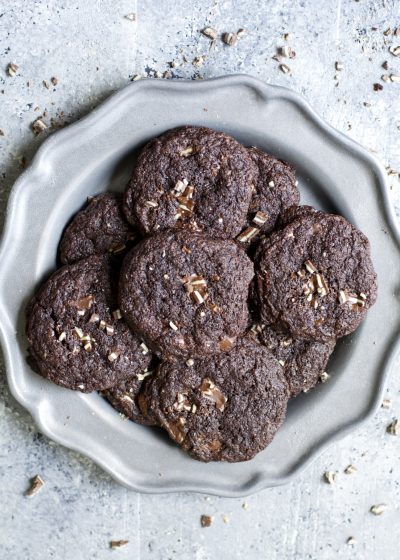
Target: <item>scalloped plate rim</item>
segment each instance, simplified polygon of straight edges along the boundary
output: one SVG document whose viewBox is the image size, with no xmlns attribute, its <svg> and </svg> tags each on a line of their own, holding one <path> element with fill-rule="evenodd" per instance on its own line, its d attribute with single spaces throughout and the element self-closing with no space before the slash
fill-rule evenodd
<svg viewBox="0 0 400 560">
<path fill-rule="evenodd" d="M 337 141 L 348 146 L 373 170 L 384 200 L 384 213 L 399 250 L 400 244 L 400 230 L 393 205 L 390 201 L 386 173 L 382 165 L 376 157 L 359 144 L 324 121 L 301 95 L 285 87 L 268 84 L 257 78 L 244 74 L 234 74 L 201 81 L 181 80 L 168 81 L 154 80 L 142 80 L 131 84 L 113 94 L 87 115 L 63 129 L 54 133 L 44 141 L 37 151 L 31 163 L 15 182 L 9 197 L 0 249 L 0 266 L 11 239 L 13 218 L 16 211 L 15 204 L 20 192 L 28 185 L 29 179 L 39 168 L 44 157 L 60 144 L 68 140 L 73 133 L 93 124 L 112 106 L 144 87 L 179 89 L 183 88 L 198 89 L 207 88 L 209 83 L 219 84 L 236 83 L 260 90 L 267 99 L 273 93 L 289 100 L 306 113 L 308 117 L 325 133 Z M 380 406 L 386 380 L 393 367 L 400 350 L 400 337 L 392 343 L 378 380 L 379 386 L 375 398 L 364 414 L 344 425 L 316 447 L 307 459 L 296 464 L 288 475 L 266 479 L 261 471 L 254 475 L 245 483 L 230 489 L 214 489 L 207 486 L 180 483 L 179 485 L 167 487 L 155 484 L 151 485 L 137 483 L 133 484 L 107 465 L 106 461 L 96 456 L 96 454 L 52 430 L 42 421 L 38 405 L 31 403 L 18 384 L 16 375 L 13 370 L 11 351 L 8 344 L 9 326 L 5 324 L 4 317 L 8 317 L 2 301 L 4 288 L 0 271 L 0 308 L 3 318 L 0 324 L 0 339 L 5 361 L 7 378 L 12 395 L 30 413 L 41 432 L 61 445 L 87 456 L 120 483 L 129 488 L 139 492 L 154 494 L 180 492 L 204 493 L 226 497 L 239 497 L 246 496 L 270 487 L 282 485 L 291 482 L 334 442 L 343 437 L 369 420 Z"/>
</svg>

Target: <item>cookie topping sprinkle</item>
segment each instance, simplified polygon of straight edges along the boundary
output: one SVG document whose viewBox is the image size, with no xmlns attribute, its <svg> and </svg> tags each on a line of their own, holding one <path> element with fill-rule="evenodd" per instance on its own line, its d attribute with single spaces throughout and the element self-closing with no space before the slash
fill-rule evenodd
<svg viewBox="0 0 400 560">
<path fill-rule="evenodd" d="M 181 279 L 186 289 L 192 300 L 196 303 L 200 304 L 204 302 L 208 297 L 207 287 L 207 283 L 205 279 L 201 276 L 193 274 L 192 275 L 186 276 Z"/>
<path fill-rule="evenodd" d="M 236 239 L 239 241 L 244 243 L 247 242 L 253 238 L 260 233 L 259 229 L 255 227 L 247 227 L 243 232 L 238 235 Z"/>
<path fill-rule="evenodd" d="M 193 154 L 194 150 L 193 147 L 190 146 L 180 152 L 179 155 L 182 157 L 186 157 L 192 154 Z"/>
<path fill-rule="evenodd" d="M 315 266 L 310 260 L 306 260 L 304 263 L 304 265 L 308 272 L 309 272 L 312 274 L 317 272 L 317 268 Z"/>
<path fill-rule="evenodd" d="M 226 402 L 227 402 L 227 398 L 213 382 L 209 378 L 205 378 L 202 382 L 200 389 L 201 392 L 204 397 L 214 402 L 217 409 L 221 412 L 224 410 Z"/>
<path fill-rule="evenodd" d="M 178 411 L 182 411 L 183 410 L 187 411 L 191 411 L 191 406 L 186 394 L 178 393 L 176 402 L 173 404 L 173 408 Z"/>
<path fill-rule="evenodd" d="M 363 293 L 358 296 L 353 294 L 349 294 L 346 290 L 339 290 L 338 297 L 340 304 L 349 303 L 353 305 L 354 307 L 352 308 L 363 307 L 364 307 L 367 296 Z"/>
<path fill-rule="evenodd" d="M 118 320 L 122 318 L 122 314 L 120 309 L 115 309 L 117 310 L 113 311 L 112 316 L 113 314 L 114 319 Z"/>
<path fill-rule="evenodd" d="M 82 339 L 84 335 L 83 330 L 78 327 L 74 327 L 74 331 L 76 335 L 77 335 L 79 339 Z"/>
<path fill-rule="evenodd" d="M 137 379 L 140 381 L 142 381 L 148 377 L 153 374 L 153 371 L 144 370 L 144 372 L 142 373 L 137 374 Z"/>
<path fill-rule="evenodd" d="M 113 362 L 118 359 L 119 354 L 115 352 L 111 352 L 108 356 L 108 360 L 111 362 Z"/>
<path fill-rule="evenodd" d="M 174 188 L 174 195 L 177 199 L 179 204 L 178 206 L 178 210 L 174 217 L 176 221 L 183 218 L 188 218 L 192 217 L 194 205 L 194 201 L 192 200 L 194 191 L 194 187 L 188 184 L 188 182 L 185 178 L 183 181 L 179 180 L 176 184 Z"/>
<path fill-rule="evenodd" d="M 262 225 L 268 220 L 268 216 L 266 213 L 259 211 L 254 215 L 253 222 L 258 225 Z"/>
</svg>

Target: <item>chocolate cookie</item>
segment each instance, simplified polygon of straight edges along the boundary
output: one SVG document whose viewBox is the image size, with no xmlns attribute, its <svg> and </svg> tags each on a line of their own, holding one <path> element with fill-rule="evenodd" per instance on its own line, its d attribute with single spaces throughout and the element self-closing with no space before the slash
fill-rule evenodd
<svg viewBox="0 0 400 560">
<path fill-rule="evenodd" d="M 160 425 L 166 429 L 171 438 L 196 459 L 207 462 L 216 460 L 234 462 L 249 460 L 270 443 L 284 419 L 288 398 L 288 390 L 281 366 L 268 350 L 250 337 L 246 337 L 239 340 L 234 348 L 228 353 L 186 362 L 181 361 L 176 364 L 166 363 L 161 365 L 157 374 L 146 389 L 146 398 L 147 404 Z"/>
<path fill-rule="evenodd" d="M 34 360 L 41 375 L 66 388 L 87 392 L 106 389 L 144 371 L 150 362 L 150 353 L 144 354 L 140 340 L 130 331 L 117 306 L 109 257 L 100 255 L 86 258 L 73 264 L 64 266 L 53 274 L 42 286 L 33 299 L 27 310 L 27 336 L 30 344 L 29 351 Z"/>
<path fill-rule="evenodd" d="M 123 264 L 120 281 L 120 305 L 127 322 L 137 334 L 145 339 L 151 350 L 165 359 L 171 357 L 197 357 L 227 351 L 234 345 L 236 338 L 246 329 L 248 318 L 247 300 L 249 284 L 253 276 L 253 264 L 244 252 L 234 241 L 210 238 L 204 234 L 172 231 L 163 233 L 141 241 L 126 257 Z"/>
<path fill-rule="evenodd" d="M 138 405 L 138 399 L 139 395 L 147 381 L 153 373 L 151 370 L 144 370 L 144 373 L 139 373 L 131 377 L 127 380 L 116 386 L 103 392 L 103 394 L 113 407 L 118 411 L 133 421 L 140 424 L 147 425 L 155 425 L 155 421 L 152 421 L 151 417 L 142 413 Z"/>
<path fill-rule="evenodd" d="M 283 367 L 286 380 L 288 384 L 290 392 L 290 396 L 293 397 L 314 387 L 325 369 L 329 358 L 335 346 L 336 340 L 332 339 L 326 342 L 310 341 L 298 338 L 294 338 L 286 333 L 278 332 L 271 327 L 260 325 L 257 330 L 258 340 L 269 349 Z"/>
<path fill-rule="evenodd" d="M 371 259 L 368 238 L 342 217 L 320 212 L 306 214 L 291 222 L 281 230 L 275 232 L 258 247 L 256 259 L 257 288 L 263 322 L 277 326 L 279 330 L 287 330 L 294 336 L 322 341 L 343 336 L 354 331 L 364 318 L 367 310 L 375 303 L 377 289 L 376 276 Z"/>
<path fill-rule="evenodd" d="M 240 232 L 245 222 L 252 194 L 252 184 L 257 170 L 246 149 L 234 139 L 226 134 L 203 127 L 186 126 L 172 130 L 148 143 L 141 152 L 134 170 L 131 181 L 126 190 L 124 208 L 127 219 L 134 224 L 138 224 L 144 234 L 151 234 L 160 230 L 183 228 L 195 231 L 203 231 L 221 238 L 232 238 Z"/>
<path fill-rule="evenodd" d="M 77 213 L 63 234 L 59 247 L 60 259 L 63 264 L 71 263 L 92 255 L 110 253 L 118 254 L 130 247 L 137 234 L 126 221 L 122 211 L 122 195 L 110 192 L 98 195 L 90 199 L 85 209 Z"/>
<path fill-rule="evenodd" d="M 238 240 L 247 243 L 257 239 L 260 233 L 270 233 L 275 227 L 280 214 L 290 207 L 299 203 L 300 196 L 294 171 L 289 164 L 277 159 L 257 148 L 248 148 L 248 153 L 257 167 L 258 172 L 254 181 L 254 190 L 248 212 L 247 221 L 247 226 L 238 237 Z"/>
</svg>

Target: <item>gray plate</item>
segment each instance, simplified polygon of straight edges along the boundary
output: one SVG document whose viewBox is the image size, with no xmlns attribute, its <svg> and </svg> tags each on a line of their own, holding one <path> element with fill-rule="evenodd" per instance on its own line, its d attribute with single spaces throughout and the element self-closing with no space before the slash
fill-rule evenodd
<svg viewBox="0 0 400 560">
<path fill-rule="evenodd" d="M 134 489 L 146 492 L 199 491 L 226 496 L 240 496 L 289 481 L 331 442 L 357 426 L 373 414 L 381 399 L 385 377 L 393 365 L 396 352 L 399 348 L 399 302 L 397 293 L 400 276 L 399 233 L 386 190 L 384 170 L 371 155 L 358 145 L 323 122 L 300 96 L 287 89 L 270 86 L 248 76 L 237 75 L 205 81 L 143 81 L 132 84 L 111 98 L 83 120 L 51 136 L 39 150 L 31 166 L 17 181 L 10 198 L 1 254 L 0 281 L 1 334 L 10 388 L 14 396 L 32 415 L 40 430 L 55 441 L 89 456 L 122 483 Z M 37 286 L 55 266 L 57 245 L 64 226 L 88 196 L 107 189 L 122 190 L 127 181 L 136 152 L 149 139 L 172 127 L 188 123 L 209 126 L 229 133 L 247 145 L 257 145 L 292 163 L 297 170 L 303 202 L 343 215 L 365 232 L 371 240 L 373 259 L 379 278 L 379 298 L 363 325 L 355 334 L 340 341 L 329 365 L 330 381 L 290 402 L 287 420 L 271 445 L 250 462 L 238 464 L 202 464 L 186 456 L 160 432 L 125 421 L 97 394 L 85 395 L 60 388 L 37 376 L 26 364 L 26 340 L 24 334 L 24 306 Z"/>
</svg>

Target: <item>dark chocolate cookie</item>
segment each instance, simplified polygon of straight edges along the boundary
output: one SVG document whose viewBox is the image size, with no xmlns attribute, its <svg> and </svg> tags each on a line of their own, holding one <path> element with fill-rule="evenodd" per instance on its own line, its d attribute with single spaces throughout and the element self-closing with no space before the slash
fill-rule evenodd
<svg viewBox="0 0 400 560">
<path fill-rule="evenodd" d="M 117 306 L 109 257 L 99 255 L 86 258 L 73 264 L 64 266 L 53 274 L 42 286 L 32 300 L 27 311 L 27 336 L 30 344 L 29 351 L 34 360 L 41 375 L 66 388 L 87 392 L 106 389 L 120 383 L 133 375 L 144 372 L 150 361 L 150 353 L 144 354 L 140 340 L 130 331 Z"/>
<path fill-rule="evenodd" d="M 254 190 L 248 212 L 247 221 L 247 226 L 238 237 L 238 240 L 247 243 L 257 239 L 260 233 L 269 233 L 274 229 L 281 213 L 290 207 L 299 204 L 300 196 L 294 171 L 289 164 L 277 159 L 257 148 L 248 148 L 248 153 L 257 167 L 258 172 L 254 181 Z"/>
<path fill-rule="evenodd" d="M 103 394 L 113 407 L 118 411 L 133 421 L 140 424 L 147 425 L 155 425 L 156 423 L 147 414 L 143 414 L 140 409 L 138 403 L 138 396 L 153 373 L 151 370 L 146 370 L 142 373 L 138 373 L 122 383 L 103 392 Z"/>
<path fill-rule="evenodd" d="M 245 222 L 252 194 L 252 185 L 257 169 L 245 148 L 230 136 L 204 127 L 186 126 L 172 130 L 148 143 L 141 152 L 126 191 L 124 208 L 127 219 L 134 224 L 138 224 L 144 234 L 151 234 L 162 230 L 182 227 L 196 231 L 203 231 L 221 238 L 232 238 L 240 232 Z"/>
<path fill-rule="evenodd" d="M 146 389 L 145 398 L 147 405 L 160 425 L 167 430 L 171 438 L 196 459 L 207 462 L 216 460 L 234 462 L 249 460 L 270 443 L 284 419 L 288 397 L 288 390 L 281 366 L 268 350 L 250 337 L 239 339 L 236 345 L 229 353 L 216 355 L 206 358 L 184 362 L 162 364 L 156 376 L 151 381 Z"/>
<path fill-rule="evenodd" d="M 318 212 L 305 214 L 291 222 L 281 230 L 273 233 L 257 248 L 256 260 L 257 288 L 263 322 L 288 331 L 294 336 L 323 341 L 343 336 L 355 330 L 364 318 L 367 310 L 375 303 L 377 289 L 376 276 L 371 259 L 368 238 L 342 217 Z"/>
<path fill-rule="evenodd" d="M 298 338 L 294 338 L 286 333 L 278 332 L 272 328 L 267 326 L 260 325 L 256 331 L 260 342 L 267 347 L 278 360 L 284 369 L 285 377 L 289 387 L 291 398 L 302 392 L 307 391 L 315 386 L 326 367 L 329 358 L 336 344 L 336 339 L 331 339 L 326 342 L 310 341 Z"/>
<path fill-rule="evenodd" d="M 91 198 L 85 208 L 77 213 L 63 234 L 59 247 L 60 259 L 63 264 L 71 263 L 92 255 L 110 253 L 119 254 L 131 246 L 134 239 L 138 235 L 126 221 L 122 211 L 122 195 L 117 193 L 104 193 Z"/>
<path fill-rule="evenodd" d="M 244 252 L 234 241 L 210 238 L 204 234 L 172 231 L 163 233 L 141 241 L 126 257 L 123 264 L 120 281 L 120 305 L 127 322 L 137 334 L 145 339 L 151 350 L 165 359 L 171 357 L 199 357 L 229 350 L 235 342 L 236 337 L 246 330 L 248 318 L 247 300 L 249 284 L 253 276 L 253 264 Z"/>
</svg>

